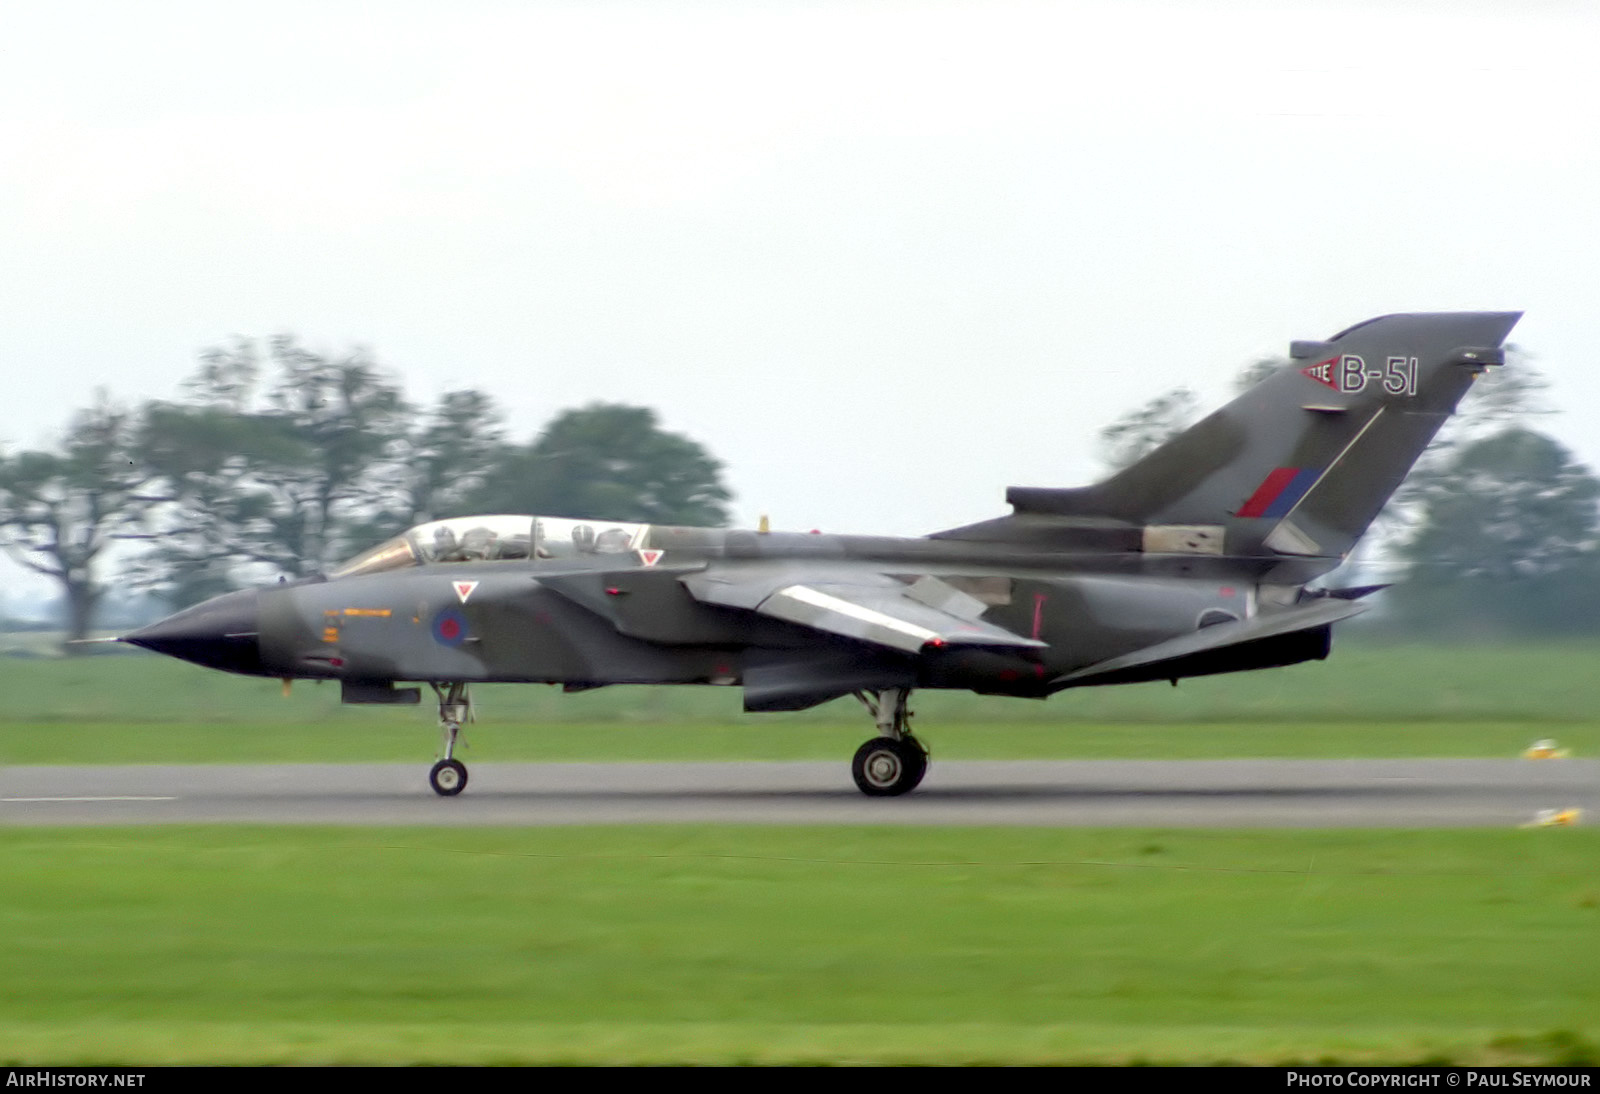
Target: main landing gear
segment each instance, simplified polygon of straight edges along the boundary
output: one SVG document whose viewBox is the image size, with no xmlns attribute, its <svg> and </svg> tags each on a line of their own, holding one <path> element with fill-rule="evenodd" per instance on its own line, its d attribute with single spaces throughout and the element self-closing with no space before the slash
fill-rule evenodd
<svg viewBox="0 0 1600 1094">
<path fill-rule="evenodd" d="M 879 736 L 864 743 L 856 753 L 852 763 L 852 773 L 859 790 L 870 796 L 895 796 L 907 793 L 919 785 L 927 771 L 929 756 L 927 749 L 912 735 L 909 724 L 911 714 L 907 707 L 910 689 L 890 688 L 881 690 L 856 692 L 856 697 L 865 705 L 877 724 Z"/>
<path fill-rule="evenodd" d="M 852 774 L 859 789 L 868 796 L 883 797 L 904 795 L 919 786 L 929 766 L 929 751 L 910 731 L 909 688 L 889 688 L 854 693 L 875 720 L 879 735 L 860 746 L 852 761 Z M 445 755 L 431 768 L 428 781 L 438 795 L 448 797 L 460 794 L 468 783 L 467 767 L 453 757 L 462 726 L 474 718 L 466 682 L 430 683 L 437 699 Z"/>
<path fill-rule="evenodd" d="M 441 796 L 456 796 L 466 787 L 468 775 L 466 766 L 453 757 L 462 724 L 472 720 L 472 710 L 467 684 L 462 681 L 443 684 L 430 684 L 438 700 L 440 724 L 444 740 L 444 758 L 435 763 L 429 773 L 429 781 L 434 791 Z"/>
</svg>

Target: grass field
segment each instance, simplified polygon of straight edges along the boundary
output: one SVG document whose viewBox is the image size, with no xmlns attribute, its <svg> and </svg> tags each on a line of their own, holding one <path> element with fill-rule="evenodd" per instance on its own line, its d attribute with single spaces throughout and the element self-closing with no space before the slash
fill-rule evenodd
<svg viewBox="0 0 1600 1094">
<path fill-rule="evenodd" d="M 1600 885 L 1593 868 L 1600 838 L 1587 830 L 1309 832 L 668 828 L 536 830 L 113 829 L 1 831 L 0 1055 L 6 1063 L 381 1062 L 1253 1062 L 1600 1062 Z"/>
<path fill-rule="evenodd" d="M 1296 831 L 730 828 L 670 826 L 517 830 L 272 829 L 268 828 L 0 829 L 0 1063 L 946 1063 L 1313 1062 L 1600 1063 L 1600 837 L 1591 829 L 1504 831 Z M 1414 647 L 1344 641 L 1328 662 L 1182 683 L 1068 692 L 1044 703 L 919 692 L 919 729 L 937 758 L 1511 756 L 1537 737 L 1555 737 L 1581 755 L 1600 755 L 1600 644 Z M 65 659 L 0 657 L 0 764 L 429 760 L 437 745 L 430 707 L 340 707 L 337 689 L 237 678 L 138 653 Z M 466 760 L 830 758 L 843 763 L 868 732 L 864 714 L 849 700 L 793 715 L 745 716 L 736 689 L 610 689 L 568 697 L 549 687 L 482 687 Z"/>
<path fill-rule="evenodd" d="M 1537 737 L 1553 736 L 1582 755 L 1600 752 L 1600 643 L 1440 647 L 1397 646 L 1355 641 L 1340 644 L 1327 662 L 1184 682 L 1069 691 L 1044 702 L 929 692 L 917 693 L 918 732 L 941 758 L 987 758 L 1325 756 L 1512 756 Z M 0 685 L 11 699 L 0 711 L 0 763 L 373 761 L 428 759 L 437 745 L 431 707 L 342 707 L 335 685 L 297 684 L 286 700 L 277 681 L 236 677 L 139 652 L 65 659 L 0 658 Z M 546 685 L 494 685 L 476 689 L 480 722 L 469 729 L 470 759 L 820 759 L 848 756 L 868 733 L 868 719 L 853 699 L 787 715 L 746 715 L 737 688 L 614 688 L 568 696 Z"/>
</svg>

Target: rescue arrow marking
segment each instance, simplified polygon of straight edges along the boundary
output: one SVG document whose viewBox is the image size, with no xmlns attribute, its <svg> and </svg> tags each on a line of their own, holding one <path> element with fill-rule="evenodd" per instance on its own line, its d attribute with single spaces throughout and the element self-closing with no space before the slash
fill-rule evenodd
<svg viewBox="0 0 1600 1094">
<path fill-rule="evenodd" d="M 654 567 L 664 555 L 664 550 L 658 549 L 641 549 L 637 551 L 638 556 L 645 567 Z"/>
<path fill-rule="evenodd" d="M 479 581 L 453 581 L 454 589 L 461 603 L 465 604 L 472 593 L 479 585 Z"/>
<path fill-rule="evenodd" d="M 1334 376 L 1333 369 L 1338 358 L 1330 358 L 1328 359 L 1305 367 L 1300 370 L 1302 374 L 1336 391 L 1340 388 Z"/>
</svg>

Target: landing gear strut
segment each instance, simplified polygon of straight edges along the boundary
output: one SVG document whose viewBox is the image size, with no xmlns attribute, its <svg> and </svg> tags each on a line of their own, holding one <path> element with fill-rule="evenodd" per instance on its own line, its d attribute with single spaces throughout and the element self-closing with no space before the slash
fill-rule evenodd
<svg viewBox="0 0 1600 1094">
<path fill-rule="evenodd" d="M 467 767 L 453 757 L 462 724 L 472 720 L 472 709 L 466 682 L 453 682 L 444 684 L 430 684 L 438 700 L 440 724 L 444 741 L 444 757 L 434 764 L 429 774 L 429 783 L 439 796 L 455 796 L 465 788 L 468 778 Z"/>
<path fill-rule="evenodd" d="M 909 725 L 911 714 L 907 707 L 910 689 L 890 688 L 874 691 L 855 692 L 856 697 L 865 705 L 877 724 L 879 736 L 866 742 L 856 753 L 852 763 L 852 773 L 859 790 L 870 796 L 895 796 L 908 793 L 919 785 L 927 771 L 929 756 L 927 750 L 912 734 Z"/>
</svg>

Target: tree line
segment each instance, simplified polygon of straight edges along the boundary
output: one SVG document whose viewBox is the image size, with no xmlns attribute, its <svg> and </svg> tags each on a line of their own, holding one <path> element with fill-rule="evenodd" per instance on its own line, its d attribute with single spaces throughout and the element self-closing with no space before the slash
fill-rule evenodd
<svg viewBox="0 0 1600 1094">
<path fill-rule="evenodd" d="M 0 544 L 19 564 L 60 584 L 69 640 L 87 635 L 112 581 L 153 592 L 173 608 L 276 576 L 307 577 L 417 522 L 472 513 L 505 512 L 710 526 L 727 523 L 729 494 L 720 462 L 695 440 L 662 429 L 652 409 L 602 402 L 561 412 L 530 440 L 514 441 L 492 395 L 475 389 L 451 390 L 426 407 L 409 399 L 399 381 L 364 351 L 322 355 L 287 334 L 262 341 L 245 339 L 204 351 L 180 398 L 126 407 L 100 392 L 93 405 L 72 415 L 57 446 L 0 455 Z"/>
<path fill-rule="evenodd" d="M 650 408 L 601 402 L 559 413 L 528 441 L 514 440 L 492 395 L 475 389 L 450 390 L 426 407 L 409 399 L 398 380 L 363 351 L 325 356 L 286 334 L 262 341 L 242 339 L 204 351 L 178 399 L 123 406 L 104 394 L 71 417 L 57 446 L 0 455 L 0 544 L 18 563 L 60 584 L 69 640 L 86 635 L 112 582 L 152 593 L 174 608 L 277 576 L 306 577 L 415 523 L 461 514 L 507 512 L 706 526 L 726 525 L 730 498 L 720 462 L 695 440 L 663 430 Z M 1381 515 L 1348 570 L 1377 571 L 1398 583 L 1385 599 L 1391 625 L 1444 635 L 1600 631 L 1600 481 L 1556 440 L 1535 428 L 1544 382 L 1514 349 L 1511 364 L 1484 377 Z M 1099 431 L 1103 456 L 1112 469 L 1128 465 L 1199 417 L 1197 394 L 1179 387 L 1137 407 Z M 1235 380 L 1241 391 L 1287 361 L 1252 362 Z"/>
<path fill-rule="evenodd" d="M 1563 444 L 1534 426 L 1546 410 L 1541 397 L 1547 385 L 1526 355 L 1509 346 L 1508 365 L 1482 376 L 1375 523 L 1354 559 L 1336 576 L 1354 584 L 1348 571 L 1396 583 L 1380 603 L 1388 626 L 1400 631 L 1458 638 L 1515 634 L 1593 634 L 1600 630 L 1600 482 Z M 1193 391 L 1180 388 L 1161 394 L 1117 419 L 1100 432 L 1102 458 L 1113 469 L 1128 465 L 1197 419 L 1200 401 Z M 1266 358 L 1248 365 L 1234 380 L 1239 393 L 1288 361 Z"/>
</svg>

